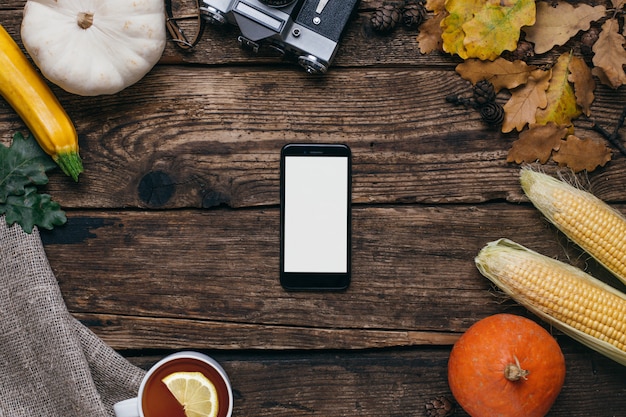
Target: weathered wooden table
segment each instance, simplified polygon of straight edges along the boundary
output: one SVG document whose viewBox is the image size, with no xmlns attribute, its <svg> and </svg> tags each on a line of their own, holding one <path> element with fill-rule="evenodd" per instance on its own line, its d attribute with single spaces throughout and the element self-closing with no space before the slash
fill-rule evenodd
<svg viewBox="0 0 626 417">
<path fill-rule="evenodd" d="M 324 77 L 313 77 L 270 56 L 253 56 L 237 48 L 237 29 L 207 28 L 198 46 L 186 53 L 169 43 L 160 63 L 139 83 L 113 96 L 79 97 L 52 87 L 78 128 L 85 171 L 77 185 L 56 170 L 45 190 L 68 212 L 68 225 L 42 234 L 49 259 L 71 312 L 134 363 L 147 367 L 172 350 L 189 349 L 205 351 L 221 361 L 233 382 L 236 416 L 422 416 L 426 400 L 449 393 L 446 365 L 451 346 L 464 330 L 481 318 L 501 311 L 531 316 L 524 309 L 502 298 L 477 271 L 472 259 L 486 242 L 506 236 L 548 255 L 569 260 L 618 285 L 544 220 L 522 195 L 518 182 L 519 166 L 506 163 L 506 154 L 517 135 L 505 135 L 483 123 L 475 110 L 445 103 L 447 94 L 467 94 L 471 87 L 454 72 L 457 59 L 441 54 L 420 55 L 414 33 L 400 28 L 387 37 L 374 34 L 368 28 L 369 13 L 382 2 L 364 0 L 344 39 L 334 65 Z M 280 287 L 278 279 L 279 231 L 279 149 L 289 141 L 346 142 L 353 150 L 353 282 L 344 293 L 287 293 Z M 623 416 L 626 408 L 626 369 L 550 328 L 565 353 L 568 370 L 566 383 L 549 416 Z M 587 176 L 594 193 L 626 212 L 626 158 L 616 151 L 611 162 Z M 615 90 L 599 86 L 592 109 L 594 120 L 608 128 L 615 123 L 626 101 L 626 88 Z M 23 0 L 7 0 L 0 7 L 0 21 L 18 41 Z M 5 145 L 24 124 L 5 102 L 0 100 L 0 138 Z M 583 120 L 576 127 L 582 135 L 600 138 Z M 537 56 L 534 63 L 550 63 L 555 56 Z"/>
</svg>

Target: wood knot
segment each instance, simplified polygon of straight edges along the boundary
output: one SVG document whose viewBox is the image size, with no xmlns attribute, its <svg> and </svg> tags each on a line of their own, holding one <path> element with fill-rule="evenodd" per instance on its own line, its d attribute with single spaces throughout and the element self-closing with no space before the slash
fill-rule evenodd
<svg viewBox="0 0 626 417">
<path fill-rule="evenodd" d="M 165 205 L 170 200 L 174 193 L 176 185 L 170 176 L 166 173 L 162 171 L 152 171 L 143 176 L 139 184 L 138 189 L 139 198 L 145 203 L 154 207 L 159 207 Z"/>
</svg>

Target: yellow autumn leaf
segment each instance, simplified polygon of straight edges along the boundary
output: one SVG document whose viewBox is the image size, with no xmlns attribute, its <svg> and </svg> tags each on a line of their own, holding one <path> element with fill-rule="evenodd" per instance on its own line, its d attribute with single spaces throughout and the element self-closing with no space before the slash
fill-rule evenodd
<svg viewBox="0 0 626 417">
<path fill-rule="evenodd" d="M 568 79 L 570 72 L 569 67 L 573 57 L 571 53 L 565 53 L 559 57 L 552 69 L 552 76 L 547 91 L 547 98 L 548 102 L 545 109 L 538 109 L 536 116 L 536 123 L 541 125 L 553 122 L 558 125 L 569 126 L 574 118 L 580 116 L 581 110 L 577 103 L 573 88 Z"/>
<path fill-rule="evenodd" d="M 568 3 L 560 2 L 555 6 L 546 2 L 537 2 L 537 16 L 535 24 L 523 29 L 526 35 L 525 39 L 530 42 L 534 43 L 534 51 L 538 54 L 542 54 L 549 51 L 556 45 L 563 45 L 580 31 L 587 31 L 590 27 L 590 23 L 604 17 L 607 9 L 603 6 L 597 6 L 593 7 L 586 4 L 581 4 L 576 7 Z"/>
<path fill-rule="evenodd" d="M 462 28 L 465 33 L 464 46 L 469 56 L 491 61 L 496 59 L 502 52 L 515 50 L 519 39 L 521 27 L 534 24 L 536 11 L 534 0 L 518 0 L 507 6 L 506 2 L 490 3 L 475 14 L 473 19 L 464 24 Z"/>
<path fill-rule="evenodd" d="M 442 30 L 443 48 L 446 52 L 459 55 L 462 59 L 475 58 L 486 60 L 495 60 L 504 50 L 512 50 L 516 48 L 522 26 L 531 25 L 535 22 L 535 0 L 447 0 L 445 5 L 449 15 L 441 22 Z"/>
<path fill-rule="evenodd" d="M 441 24 L 442 30 L 443 50 L 451 54 L 456 54 L 465 60 L 469 57 L 465 49 L 463 42 L 465 35 L 461 25 L 473 18 L 474 14 L 480 10 L 480 7 L 484 6 L 485 0 L 446 0 L 445 5 L 448 15 L 442 20 Z"/>
</svg>

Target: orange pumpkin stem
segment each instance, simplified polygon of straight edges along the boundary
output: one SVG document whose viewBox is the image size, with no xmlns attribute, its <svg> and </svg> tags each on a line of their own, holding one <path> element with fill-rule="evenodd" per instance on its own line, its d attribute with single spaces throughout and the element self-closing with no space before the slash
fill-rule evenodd
<svg viewBox="0 0 626 417">
<path fill-rule="evenodd" d="M 521 379 L 526 380 L 530 372 L 528 370 L 522 369 L 518 359 L 516 356 L 514 356 L 515 362 L 507 365 L 504 371 L 504 375 L 506 379 L 513 382 L 518 381 Z"/>
<path fill-rule="evenodd" d="M 81 12 L 80 12 L 77 17 L 77 25 L 83 29 L 87 29 L 92 26 L 93 22 L 93 17 L 94 17 L 93 13 Z"/>
</svg>

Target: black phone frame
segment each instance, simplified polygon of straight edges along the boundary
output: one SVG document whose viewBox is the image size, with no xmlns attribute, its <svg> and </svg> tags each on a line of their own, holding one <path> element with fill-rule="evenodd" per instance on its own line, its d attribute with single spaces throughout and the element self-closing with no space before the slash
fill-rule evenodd
<svg viewBox="0 0 626 417">
<path fill-rule="evenodd" d="M 294 291 L 339 291 L 346 290 L 349 286 L 351 281 L 352 237 L 352 216 L 351 212 L 352 188 L 352 154 L 350 148 L 344 144 L 316 143 L 288 143 L 281 149 L 280 164 L 280 283 L 285 290 Z M 345 273 L 307 272 L 284 272 L 285 200 L 285 160 L 286 156 L 328 156 L 347 157 L 348 162 L 347 183 L 347 230 L 347 268 Z"/>
</svg>

